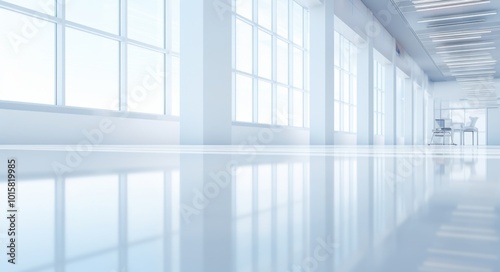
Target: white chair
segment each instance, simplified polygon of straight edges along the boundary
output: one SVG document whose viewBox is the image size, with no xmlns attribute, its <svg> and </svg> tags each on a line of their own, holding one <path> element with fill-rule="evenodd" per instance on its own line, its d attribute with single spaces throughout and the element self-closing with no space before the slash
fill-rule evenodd
<svg viewBox="0 0 500 272">
<path fill-rule="evenodd" d="M 456 145 L 453 140 L 453 131 L 451 127 L 447 126 L 447 123 L 452 120 L 446 119 L 435 119 L 435 123 L 439 126 L 433 130 L 431 140 L 429 144 L 430 145 L 434 144 L 434 137 L 442 137 L 443 139 L 442 145 L 445 145 L 446 141 L 446 137 L 450 137 L 452 145 Z"/>
<path fill-rule="evenodd" d="M 472 134 L 472 145 L 474 145 L 474 137 L 477 136 L 476 139 L 476 145 L 479 145 L 479 139 L 478 130 L 475 125 L 478 119 L 478 117 L 468 117 L 470 118 L 470 122 L 465 126 L 462 129 L 462 145 L 465 145 L 465 133 L 467 132 L 471 132 Z"/>
</svg>

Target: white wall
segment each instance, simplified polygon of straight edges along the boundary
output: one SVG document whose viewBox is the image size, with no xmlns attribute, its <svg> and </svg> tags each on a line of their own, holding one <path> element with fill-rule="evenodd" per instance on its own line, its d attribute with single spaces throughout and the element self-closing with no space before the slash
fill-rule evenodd
<svg viewBox="0 0 500 272">
<path fill-rule="evenodd" d="M 334 135 L 334 144 L 337 145 L 356 145 L 357 143 L 357 135 L 352 133 L 339 132 L 335 132 Z"/>
<path fill-rule="evenodd" d="M 500 128 L 498 120 L 500 120 L 500 108 L 495 108 L 497 109 L 488 109 L 487 118 L 487 145 L 491 145 L 500 146 Z"/>
<path fill-rule="evenodd" d="M 276 127 L 261 125 L 233 124 L 232 129 L 232 145 L 255 145 L 257 146 L 262 145 L 309 145 L 309 130 L 304 128 Z"/>
<path fill-rule="evenodd" d="M 124 113 L 97 115 L 93 115 L 73 113 L 63 113 L 44 111 L 33 111 L 8 109 L 2 108 L 0 112 L 0 120 L 2 120 L 2 128 L 0 132 L 0 143 L 10 145 L 30 144 L 35 145 L 76 145 L 86 140 L 94 145 L 123 145 L 127 144 L 140 145 L 173 145 L 179 144 L 179 121 L 164 119 L 125 118 L 117 116 Z"/>
</svg>

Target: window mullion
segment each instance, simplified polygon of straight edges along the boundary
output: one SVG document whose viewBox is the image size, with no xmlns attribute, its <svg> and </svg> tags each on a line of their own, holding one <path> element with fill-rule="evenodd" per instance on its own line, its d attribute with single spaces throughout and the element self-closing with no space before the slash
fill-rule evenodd
<svg viewBox="0 0 500 272">
<path fill-rule="evenodd" d="M 287 120 L 288 126 L 293 126 L 293 117 L 291 121 L 290 116 L 293 116 L 293 86 L 294 78 L 293 73 L 295 68 L 293 64 L 294 59 L 293 56 L 294 46 L 293 41 L 293 1 L 288 1 L 288 31 L 289 51 L 288 49 L 289 59 L 288 63 L 289 67 L 288 98 L 288 112 L 286 116 Z"/>
<path fill-rule="evenodd" d="M 119 108 L 120 111 L 127 111 L 128 107 L 127 72 L 127 45 L 124 41 L 127 37 L 127 0 L 120 0 L 120 10 L 119 14 L 120 20 L 120 32 L 119 34 L 122 39 L 120 39 L 119 73 L 120 82 L 120 86 L 119 101 L 120 101 Z"/>
<path fill-rule="evenodd" d="M 258 123 L 258 71 L 259 73 L 258 67 L 259 61 L 258 63 L 259 49 L 259 39 L 258 34 L 259 30 L 257 22 L 258 22 L 258 5 L 257 0 L 249 0 L 253 2 L 252 8 L 253 10 L 252 14 L 253 18 L 252 26 L 253 40 L 253 78 L 252 76 L 253 82 L 253 87 L 252 91 L 253 97 L 253 103 L 252 108 L 253 118 L 252 116 L 253 123 Z"/>
<path fill-rule="evenodd" d="M 171 57 L 170 52 L 172 52 L 172 34 L 171 27 L 172 23 L 171 8 L 171 1 L 166 0 L 164 3 L 164 14 L 163 19 L 164 33 L 164 48 L 168 53 L 164 54 L 164 70 L 163 75 L 165 80 L 163 89 L 164 93 L 164 115 L 172 115 L 172 109 L 171 105 L 172 89 Z"/>
<path fill-rule="evenodd" d="M 65 22 L 65 4 L 66 0 L 57 0 L 56 7 L 56 17 L 61 23 L 56 24 L 56 87 L 55 100 L 57 106 L 65 106 Z"/>
<path fill-rule="evenodd" d="M 277 55 L 278 57 L 277 42 L 278 42 L 277 37 L 277 1 L 272 1 L 271 12 L 272 20 L 271 24 L 272 40 L 272 77 L 271 96 L 272 94 L 271 103 L 272 107 L 271 114 L 271 125 L 277 125 L 277 98 L 278 66 Z"/>
</svg>

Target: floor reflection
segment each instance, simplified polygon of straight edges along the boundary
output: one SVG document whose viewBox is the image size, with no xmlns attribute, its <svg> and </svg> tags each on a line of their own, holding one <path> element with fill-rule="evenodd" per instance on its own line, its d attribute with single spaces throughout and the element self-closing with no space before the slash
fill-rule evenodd
<svg viewBox="0 0 500 272">
<path fill-rule="evenodd" d="M 210 148 L 112 148 L 97 150 L 63 174 L 53 169 L 54 162 L 67 162 L 67 152 L 54 147 L 46 150 L 13 149 L 1 151 L 1 158 L 16 157 L 19 162 L 19 191 L 18 261 L 16 265 L 8 264 L 4 256 L 0 264 L 0 270 L 33 272 L 58 271 L 100 271 L 107 272 L 144 271 L 260 271 L 350 271 L 355 272 L 378 271 L 500 271 L 500 216 L 498 208 L 500 200 L 500 149 L 449 149 L 445 147 L 419 147 L 289 148 L 271 147 L 252 152 L 243 152 L 232 147 Z M 6 220 L 0 232 L 2 246 L 7 242 Z M 0 213 L 4 217 L 7 209 L 5 200 L 1 202 Z M 4 179 L 0 182 L 0 192 L 6 193 L 7 185 Z"/>
</svg>

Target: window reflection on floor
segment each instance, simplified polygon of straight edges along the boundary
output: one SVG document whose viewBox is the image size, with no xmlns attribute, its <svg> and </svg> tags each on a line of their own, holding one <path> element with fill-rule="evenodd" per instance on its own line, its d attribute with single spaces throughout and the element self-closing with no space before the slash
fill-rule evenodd
<svg viewBox="0 0 500 272">
<path fill-rule="evenodd" d="M 19 206 L 17 215 L 19 220 L 18 225 L 18 245 L 17 243 L 18 256 L 22 256 L 24 260 L 18 261 L 16 265 L 9 265 L 10 271 L 38 270 L 49 267 L 54 263 L 55 249 L 54 239 L 55 237 L 54 229 L 55 221 L 55 189 L 55 182 L 53 178 L 41 179 L 24 179 L 17 183 L 18 199 Z M 0 192 L 7 192 L 7 182 L 0 182 Z M 1 201 L 0 208 L 3 212 L 7 210 L 7 201 Z M 2 236 L 7 234 L 6 227 L 2 218 Z M 2 247 L 6 246 L 2 238 Z M 49 268 L 45 271 L 53 271 L 53 269 Z M 2 262 L 8 263 L 3 257 Z M 2 200 L 5 200 L 5 196 L 2 196 Z M 4 248 L 1 252 L 5 252 Z"/>
<path fill-rule="evenodd" d="M 335 253 L 335 257 L 334 262 L 336 267 L 343 266 L 357 249 L 359 245 L 357 240 L 358 226 L 357 216 L 358 212 L 358 208 L 357 204 L 358 194 L 357 163 L 356 159 L 348 157 L 342 157 L 334 160 L 334 165 L 333 169 L 334 175 L 334 190 L 333 194 L 334 198 L 334 235 L 335 239 L 339 244 Z"/>
<path fill-rule="evenodd" d="M 238 168 L 233 193 L 235 201 L 234 214 L 236 256 L 235 271 L 284 271 L 296 263 L 300 264 L 307 254 L 308 236 L 308 213 L 307 197 L 309 182 L 309 166 L 304 163 L 283 163 L 279 164 L 263 164 L 251 166 L 243 166 Z"/>
<path fill-rule="evenodd" d="M 66 237 L 65 250 L 66 258 L 78 260 L 67 265 L 68 270 L 73 271 L 84 271 L 89 267 L 96 267 L 101 269 L 97 271 L 108 271 L 116 267 L 118 260 L 118 203 L 118 197 L 119 175 L 103 175 L 101 176 L 93 176 L 73 177 L 65 179 L 65 233 Z M 102 256 L 106 254 L 109 256 Z"/>
<path fill-rule="evenodd" d="M 120 272 L 125 271 L 144 271 L 144 262 L 148 262 L 148 270 L 180 272 L 180 241 L 179 237 L 180 225 L 180 176 L 178 170 L 158 171 L 91 175 L 29 180 L 25 179 L 18 183 L 19 198 L 23 200 L 19 215 L 22 219 L 19 228 L 20 238 L 17 247 L 23 260 L 9 270 L 13 272 L 21 271 L 44 272 L 65 270 L 73 272 L 86 271 Z M 0 183 L 2 192 L 6 190 L 7 183 Z M 2 202 L 0 209 L 6 209 L 6 203 Z"/>
</svg>

